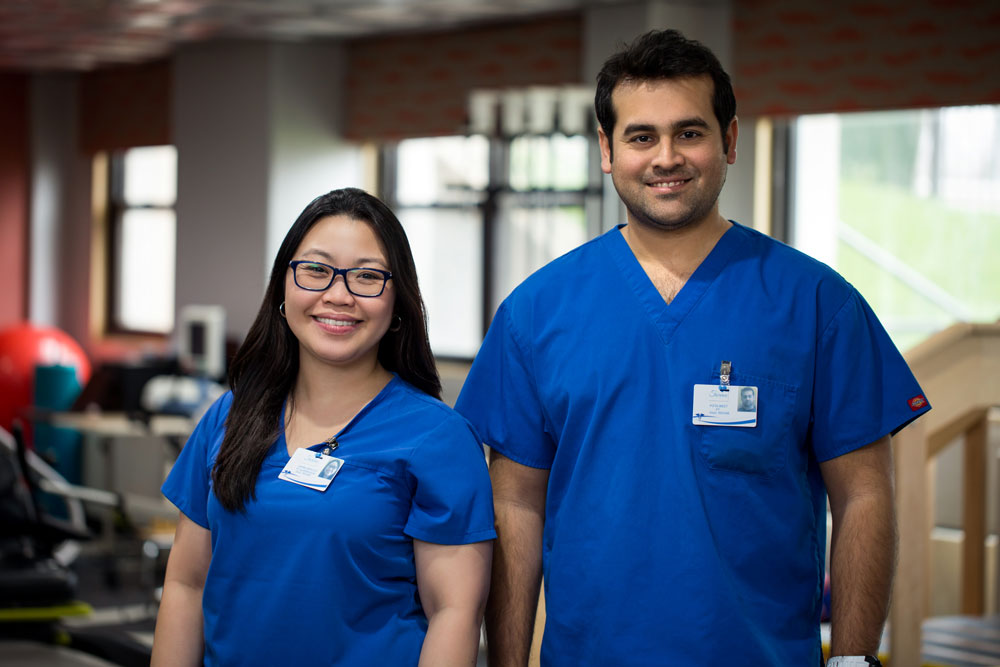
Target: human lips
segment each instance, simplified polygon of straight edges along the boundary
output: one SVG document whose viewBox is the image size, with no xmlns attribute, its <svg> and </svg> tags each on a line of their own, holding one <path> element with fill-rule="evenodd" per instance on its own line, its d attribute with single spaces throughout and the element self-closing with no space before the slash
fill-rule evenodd
<svg viewBox="0 0 1000 667">
<path fill-rule="evenodd" d="M 328 328 L 336 329 L 353 328 L 361 322 L 358 319 L 342 315 L 326 316 L 319 316 L 317 315 L 312 317 L 316 322 Z"/>
<path fill-rule="evenodd" d="M 691 180 L 690 176 L 686 178 L 673 177 L 669 178 L 661 178 L 657 180 L 647 182 L 646 185 L 653 188 L 674 189 L 679 187 L 689 182 Z"/>
</svg>

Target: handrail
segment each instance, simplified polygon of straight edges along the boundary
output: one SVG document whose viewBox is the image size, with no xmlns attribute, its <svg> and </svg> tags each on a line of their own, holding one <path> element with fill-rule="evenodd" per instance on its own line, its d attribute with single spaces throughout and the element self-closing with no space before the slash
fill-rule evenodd
<svg viewBox="0 0 1000 667">
<path fill-rule="evenodd" d="M 1000 324 L 960 323 L 934 335 L 904 355 L 934 409 L 898 433 L 894 439 L 897 509 L 899 532 L 899 557 L 889 622 L 891 663 L 900 666 L 921 664 L 921 626 L 928 608 L 930 585 L 930 534 L 933 521 L 931 507 L 933 485 L 929 479 L 929 463 L 950 444 L 964 437 L 965 455 L 963 494 L 963 526 L 962 613 L 983 613 L 986 468 L 985 461 L 988 410 L 1000 404 Z"/>
</svg>

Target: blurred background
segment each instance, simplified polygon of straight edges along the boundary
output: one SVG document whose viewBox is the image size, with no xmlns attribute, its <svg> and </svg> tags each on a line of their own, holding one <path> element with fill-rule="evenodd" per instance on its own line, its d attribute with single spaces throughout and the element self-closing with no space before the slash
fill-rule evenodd
<svg viewBox="0 0 1000 667">
<path fill-rule="evenodd" d="M 738 152 L 721 199 L 722 214 L 799 248 L 837 269 L 862 292 L 911 363 L 935 408 L 909 451 L 918 461 L 900 473 L 903 552 L 897 590 L 916 591 L 914 617 L 997 614 L 997 470 L 1000 332 L 1000 6 L 991 0 L 877 0 L 808 4 L 793 0 L 375 0 L 0 0 L 0 425 L 11 453 L 19 423 L 24 450 L 52 471 L 34 474 L 39 497 L 59 484 L 106 494 L 74 499 L 76 511 L 45 498 L 34 514 L 72 520 L 91 536 L 62 559 L 84 588 L 74 596 L 119 610 L 114 622 L 143 633 L 152 614 L 175 515 L 157 490 L 200 410 L 225 387 L 225 366 L 255 316 L 277 245 L 302 208 L 315 196 L 338 187 L 360 186 L 389 202 L 407 228 L 429 313 L 430 334 L 450 402 L 454 400 L 495 309 L 512 288 L 539 266 L 624 220 L 624 210 L 600 167 L 593 104 L 594 76 L 605 58 L 622 43 L 649 29 L 675 28 L 713 48 L 734 79 L 740 127 Z"/>
</svg>

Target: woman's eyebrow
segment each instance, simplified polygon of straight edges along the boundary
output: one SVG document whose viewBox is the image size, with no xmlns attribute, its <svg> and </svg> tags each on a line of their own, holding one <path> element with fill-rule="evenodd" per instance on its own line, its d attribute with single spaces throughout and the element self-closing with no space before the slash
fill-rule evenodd
<svg viewBox="0 0 1000 667">
<path fill-rule="evenodd" d="M 324 259 L 327 263 L 334 264 L 334 256 L 323 250 L 315 248 L 305 250 L 302 254 L 305 256 L 317 255 Z M 384 267 L 388 266 L 385 260 L 379 257 L 362 257 L 355 260 L 354 261 L 355 266 L 361 266 L 365 264 L 378 264 Z"/>
</svg>

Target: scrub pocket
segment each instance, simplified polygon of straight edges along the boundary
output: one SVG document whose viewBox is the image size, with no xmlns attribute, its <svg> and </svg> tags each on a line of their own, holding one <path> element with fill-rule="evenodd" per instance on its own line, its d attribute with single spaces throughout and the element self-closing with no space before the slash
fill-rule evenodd
<svg viewBox="0 0 1000 667">
<path fill-rule="evenodd" d="M 710 469 L 769 477 L 784 468 L 793 431 L 793 421 L 797 387 L 758 376 L 734 373 L 730 380 L 733 385 L 752 385 L 758 388 L 757 426 L 753 427 L 695 426 L 701 435 L 700 453 Z"/>
</svg>

